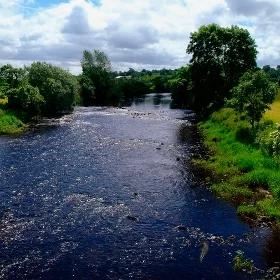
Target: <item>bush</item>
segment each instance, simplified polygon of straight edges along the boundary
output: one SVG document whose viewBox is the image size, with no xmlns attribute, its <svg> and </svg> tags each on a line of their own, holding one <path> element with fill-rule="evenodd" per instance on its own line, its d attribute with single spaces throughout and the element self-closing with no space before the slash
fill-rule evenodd
<svg viewBox="0 0 280 280">
<path fill-rule="evenodd" d="M 19 87 L 20 88 L 15 88 L 8 91 L 7 96 L 8 94 L 8 107 L 12 108 L 13 109 L 17 109 L 22 110 L 26 112 L 31 116 L 39 115 L 45 103 L 43 96 L 40 94 L 38 88 L 32 87 L 31 85 L 27 84 Z"/>
<path fill-rule="evenodd" d="M 259 140 L 260 145 L 263 151 L 269 155 L 275 157 L 275 158 L 279 158 L 280 156 L 280 124 L 277 124 L 276 127 L 269 127 L 260 135 Z"/>
</svg>

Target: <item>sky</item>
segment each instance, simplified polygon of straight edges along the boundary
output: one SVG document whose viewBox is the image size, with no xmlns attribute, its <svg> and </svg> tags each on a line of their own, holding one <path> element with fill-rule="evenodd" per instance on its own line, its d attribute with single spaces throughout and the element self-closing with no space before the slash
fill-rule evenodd
<svg viewBox="0 0 280 280">
<path fill-rule="evenodd" d="M 279 34 L 280 22 L 280 0 L 119 0 L 12 0 L 0 0 L 0 65 L 9 63 L 15 66 L 28 65 L 34 61 L 45 61 L 70 70 L 74 74 L 81 73 L 80 62 L 83 50 L 99 49 L 105 52 L 110 59 L 114 70 L 125 70 L 129 68 L 144 69 L 177 68 L 187 64 L 190 58 L 186 53 L 190 33 L 196 31 L 201 25 L 215 23 L 225 26 L 237 25 L 248 29 L 258 45 L 258 66 L 269 64 L 273 66 L 280 64 L 280 38 Z"/>
</svg>

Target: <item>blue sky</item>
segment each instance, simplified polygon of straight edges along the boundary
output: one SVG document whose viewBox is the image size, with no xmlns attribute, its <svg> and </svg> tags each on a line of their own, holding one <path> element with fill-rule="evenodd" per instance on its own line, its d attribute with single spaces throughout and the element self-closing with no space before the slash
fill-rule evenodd
<svg viewBox="0 0 280 280">
<path fill-rule="evenodd" d="M 96 0 L 92 1 L 80 0 L 67 0 L 63 1 L 53 0 L 0 0 L 0 64 L 9 63 L 20 66 L 29 64 L 33 61 L 46 61 L 68 69 L 75 73 L 79 73 L 81 56 L 84 49 L 92 50 L 99 49 L 105 51 L 110 58 L 114 68 L 122 70 L 130 67 L 138 69 L 171 68 L 179 67 L 188 63 L 189 57 L 185 52 L 189 39 L 190 32 L 197 30 L 200 25 L 214 22 L 223 26 L 238 25 L 248 29 L 258 45 L 258 65 L 270 64 L 274 66 L 280 64 L 280 39 L 278 30 L 280 25 L 280 0 L 171 0 Z"/>
</svg>

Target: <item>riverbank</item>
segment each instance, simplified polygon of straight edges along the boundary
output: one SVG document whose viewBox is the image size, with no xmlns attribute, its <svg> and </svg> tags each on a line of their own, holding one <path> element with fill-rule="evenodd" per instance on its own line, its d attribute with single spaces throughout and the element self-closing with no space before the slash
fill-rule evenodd
<svg viewBox="0 0 280 280">
<path fill-rule="evenodd" d="M 233 203 L 237 208 L 238 214 L 250 222 L 276 222 L 279 226 L 280 220 L 280 205 L 279 201 L 280 187 L 280 162 L 263 152 L 255 143 L 248 133 L 248 124 L 237 116 L 232 109 L 223 109 L 215 113 L 206 121 L 202 122 L 199 126 L 204 138 L 204 142 L 209 152 L 207 159 L 193 161 L 196 166 L 203 171 L 212 191 L 220 197 Z"/>
<path fill-rule="evenodd" d="M 23 123 L 23 122 L 16 114 L 11 111 L 7 111 L 2 109 L 0 109 L 0 135 L 12 135 L 20 133 L 24 131 L 27 126 L 27 125 Z"/>
</svg>

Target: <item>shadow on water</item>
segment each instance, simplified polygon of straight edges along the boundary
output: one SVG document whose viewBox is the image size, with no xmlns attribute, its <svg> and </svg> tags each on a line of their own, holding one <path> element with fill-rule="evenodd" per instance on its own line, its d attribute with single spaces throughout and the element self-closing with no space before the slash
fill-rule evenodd
<svg viewBox="0 0 280 280">
<path fill-rule="evenodd" d="M 133 100 L 130 107 L 116 108 L 77 108 L 73 115 L 51 125 L 49 129 L 34 130 L 19 138 L 0 138 L 0 212 L 0 279 L 7 279 L 190 279 L 255 279 L 253 275 L 235 273 L 232 268 L 232 259 L 236 250 L 242 249 L 248 258 L 252 258 L 258 268 L 267 269 L 267 263 L 275 264 L 275 248 L 279 248 L 279 240 L 267 228 L 253 229 L 239 220 L 233 207 L 213 196 L 205 187 L 191 169 L 191 159 L 202 152 L 192 112 L 170 108 L 171 96 L 167 94 L 152 94 Z"/>
</svg>

